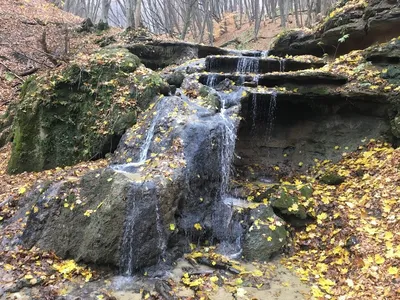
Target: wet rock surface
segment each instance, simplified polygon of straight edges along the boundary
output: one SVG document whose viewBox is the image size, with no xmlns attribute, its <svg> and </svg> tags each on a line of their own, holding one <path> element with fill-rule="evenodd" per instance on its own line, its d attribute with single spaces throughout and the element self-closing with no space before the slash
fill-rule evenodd
<svg viewBox="0 0 400 300">
<path fill-rule="evenodd" d="M 339 6 L 337 13 L 332 13 L 332 16 L 328 16 L 326 21 L 314 32 L 308 32 L 301 30 L 297 30 L 289 31 L 280 35 L 274 43 L 269 53 L 273 55 L 285 56 L 286 54 L 295 55 L 311 54 L 317 56 L 321 56 L 325 53 L 338 55 L 350 52 L 352 50 L 363 49 L 376 43 L 384 42 L 400 35 L 399 25 L 400 23 L 400 7 L 398 1 L 386 0 L 382 1 L 372 0 L 368 0 L 366 6 L 362 3 L 352 6 L 348 9 L 341 11 Z M 338 41 L 347 33 L 348 38 L 341 42 Z M 345 1 L 342 6 L 346 5 Z"/>
</svg>

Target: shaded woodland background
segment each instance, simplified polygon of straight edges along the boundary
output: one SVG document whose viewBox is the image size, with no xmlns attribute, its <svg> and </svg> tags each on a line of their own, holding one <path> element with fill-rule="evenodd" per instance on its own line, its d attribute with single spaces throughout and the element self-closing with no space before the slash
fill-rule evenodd
<svg viewBox="0 0 400 300">
<path fill-rule="evenodd" d="M 216 30 L 228 31 L 228 19 L 233 17 L 235 27 L 239 31 L 244 24 L 250 23 L 254 30 L 253 39 L 258 39 L 262 21 L 272 20 L 284 28 L 294 22 L 296 27 L 310 27 L 331 9 L 338 0 L 64 0 L 51 0 L 54 4 L 66 11 L 84 18 L 89 18 L 94 22 L 104 22 L 113 26 L 138 28 L 143 26 L 155 34 L 164 34 L 174 38 L 185 40 L 189 39 L 201 43 L 214 44 Z M 216 29 L 215 23 L 220 24 L 220 28 Z"/>
</svg>

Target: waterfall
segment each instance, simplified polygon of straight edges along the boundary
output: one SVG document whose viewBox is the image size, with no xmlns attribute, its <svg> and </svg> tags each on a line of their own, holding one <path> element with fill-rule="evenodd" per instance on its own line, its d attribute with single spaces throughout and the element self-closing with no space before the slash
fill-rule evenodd
<svg viewBox="0 0 400 300">
<path fill-rule="evenodd" d="M 155 208 L 156 214 L 156 226 L 158 238 L 158 248 L 161 249 L 162 252 L 160 258 L 164 255 L 165 252 L 167 247 L 165 239 L 165 234 L 164 232 L 162 220 L 160 212 L 159 201 L 156 204 L 156 210 Z"/>
<path fill-rule="evenodd" d="M 261 51 L 261 57 L 264 58 L 268 57 L 269 55 L 269 50 L 263 50 L 265 51 Z"/>
<path fill-rule="evenodd" d="M 272 136 L 272 132 L 276 115 L 275 116 L 276 110 L 277 92 L 274 91 L 271 95 L 268 111 L 267 122 L 267 129 L 266 134 L 267 132 L 267 141 L 268 139 L 269 141 Z"/>
<path fill-rule="evenodd" d="M 145 243 L 154 248 L 152 260 L 157 261 L 163 258 L 167 248 L 166 235 L 163 223 L 163 213 L 161 207 L 161 200 L 156 192 L 156 184 L 147 182 L 149 183 L 132 183 L 130 190 L 127 196 L 126 219 L 125 217 L 124 228 L 120 253 L 120 263 L 121 273 L 128 276 L 133 275 L 136 271 L 141 259 L 140 247 L 138 247 L 138 243 Z M 147 221 L 145 221 L 139 216 L 146 210 Z M 145 223 L 145 227 L 142 225 Z"/>
<path fill-rule="evenodd" d="M 280 59 L 279 61 L 280 67 L 280 72 L 285 72 L 285 69 L 286 59 L 282 58 L 284 59 Z"/>
<path fill-rule="evenodd" d="M 245 81 L 245 76 L 241 74 L 240 74 L 238 78 L 237 83 L 239 85 L 243 85 Z"/>
<path fill-rule="evenodd" d="M 210 87 L 214 87 L 216 86 L 217 74 L 209 74 L 207 77 L 206 85 Z"/>
<path fill-rule="evenodd" d="M 232 170 L 232 166 L 235 146 L 237 134 L 237 125 L 235 120 L 230 116 L 228 108 L 228 103 L 235 103 L 241 98 L 242 89 L 239 89 L 238 91 L 227 94 L 223 92 L 219 94 L 221 101 L 221 109 L 220 116 L 224 126 L 222 137 L 220 158 L 221 164 L 221 188 L 220 186 L 221 197 L 225 197 L 227 193 L 229 185 L 229 181 Z"/>
<path fill-rule="evenodd" d="M 252 130 L 253 132 L 256 128 L 256 124 L 257 110 L 257 96 L 254 92 L 252 99 Z"/>
<path fill-rule="evenodd" d="M 209 56 L 206 60 L 206 68 L 207 70 L 211 70 L 213 68 L 218 66 L 217 62 L 219 61 L 214 58 L 216 57 Z"/>
<path fill-rule="evenodd" d="M 260 74 L 256 74 L 253 78 L 254 83 L 258 86 L 260 77 Z"/>
<path fill-rule="evenodd" d="M 112 165 L 111 168 L 116 171 L 122 172 L 126 172 L 128 170 L 132 168 L 138 167 L 144 164 L 147 158 L 148 152 L 152 141 L 154 136 L 156 125 L 158 122 L 161 114 L 158 110 L 158 109 L 161 105 L 163 99 L 161 99 L 158 103 L 155 108 L 155 115 L 153 118 L 149 128 L 147 132 L 145 140 L 140 149 L 139 158 L 136 162 L 133 162 L 124 164 L 116 165 Z"/>
<path fill-rule="evenodd" d="M 260 59 L 261 58 L 241 56 L 243 57 L 239 57 L 236 71 L 240 73 L 258 73 L 259 71 L 259 61 Z"/>
<path fill-rule="evenodd" d="M 135 199 L 131 199 L 127 204 L 127 209 L 128 213 L 125 221 L 124 228 L 122 243 L 121 248 L 121 255 L 120 259 L 121 263 L 121 270 L 122 274 L 130 276 L 134 273 L 134 247 L 134 240 L 133 233 L 135 229 L 135 225 L 133 215 L 131 212 L 135 209 Z"/>
</svg>

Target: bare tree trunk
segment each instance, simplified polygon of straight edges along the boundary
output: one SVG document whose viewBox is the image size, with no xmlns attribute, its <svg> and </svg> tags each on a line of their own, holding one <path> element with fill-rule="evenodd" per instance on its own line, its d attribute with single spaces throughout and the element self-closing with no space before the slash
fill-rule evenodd
<svg viewBox="0 0 400 300">
<path fill-rule="evenodd" d="M 135 13 L 135 9 L 134 0 L 125 0 L 126 18 L 126 27 L 129 28 L 134 28 L 135 24 L 135 16 L 134 18 Z"/>
<path fill-rule="evenodd" d="M 137 29 L 141 27 L 141 14 L 142 0 L 138 0 L 136 1 L 135 14 L 135 18 L 134 22 L 135 26 L 135 29 Z"/>
<path fill-rule="evenodd" d="M 279 6 L 281 22 L 281 26 L 285 28 L 286 28 L 286 23 L 285 6 L 285 0 L 279 0 Z"/>
<path fill-rule="evenodd" d="M 109 16 L 110 4 L 111 0 L 101 0 L 101 21 L 105 23 L 108 23 Z"/>
</svg>

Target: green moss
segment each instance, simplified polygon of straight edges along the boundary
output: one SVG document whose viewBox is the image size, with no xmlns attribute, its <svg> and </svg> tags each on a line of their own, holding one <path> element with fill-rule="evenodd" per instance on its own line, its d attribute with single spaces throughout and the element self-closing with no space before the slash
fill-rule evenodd
<svg viewBox="0 0 400 300">
<path fill-rule="evenodd" d="M 320 181 L 326 184 L 331 185 L 338 185 L 344 182 L 345 178 L 341 176 L 336 173 L 329 172 L 325 174 L 320 178 Z"/>
<path fill-rule="evenodd" d="M 36 171 L 74 164 L 80 161 L 88 160 L 102 156 L 115 148 L 118 141 L 127 128 L 131 127 L 136 121 L 138 107 L 145 109 L 159 92 L 161 85 L 165 84 L 157 74 L 134 73 L 140 63 L 136 56 L 123 49 L 104 49 L 90 56 L 88 64 L 74 63 L 61 72 L 57 72 L 47 77 L 31 77 L 23 86 L 21 92 L 21 101 L 18 108 L 14 124 L 14 138 L 12 154 L 8 167 L 9 173 L 19 173 L 25 171 Z"/>
<path fill-rule="evenodd" d="M 282 214 L 289 215 L 293 215 L 301 219 L 305 219 L 308 217 L 306 208 L 302 205 L 300 200 L 305 200 L 311 197 L 313 190 L 311 186 L 305 185 L 299 189 L 294 185 L 286 185 L 280 187 L 276 194 L 270 198 L 271 206 L 274 208 L 279 210 Z"/>
</svg>

